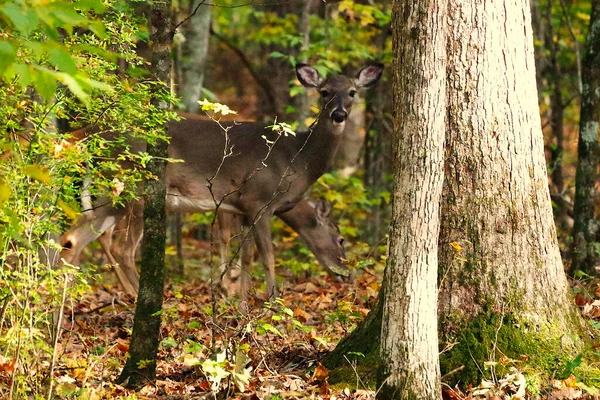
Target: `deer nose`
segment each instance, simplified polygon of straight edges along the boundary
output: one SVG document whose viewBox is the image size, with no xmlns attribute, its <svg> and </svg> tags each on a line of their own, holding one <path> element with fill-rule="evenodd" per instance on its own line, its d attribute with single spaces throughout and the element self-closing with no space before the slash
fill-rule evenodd
<svg viewBox="0 0 600 400">
<path fill-rule="evenodd" d="M 339 123 L 341 123 L 345 121 L 348 115 L 346 111 L 338 109 L 337 109 L 332 112 L 331 116 L 334 122 Z"/>
</svg>

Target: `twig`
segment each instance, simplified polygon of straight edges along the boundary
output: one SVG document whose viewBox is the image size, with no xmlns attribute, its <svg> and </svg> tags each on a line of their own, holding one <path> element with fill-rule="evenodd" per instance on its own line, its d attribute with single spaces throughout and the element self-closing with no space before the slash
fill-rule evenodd
<svg viewBox="0 0 600 400">
<path fill-rule="evenodd" d="M 57 353 L 58 343 L 60 337 L 62 321 L 64 312 L 64 308 L 66 299 L 67 289 L 69 281 L 69 277 L 66 272 L 64 275 L 64 284 L 62 298 L 57 320 L 56 331 L 54 339 L 54 343 L 52 356 L 50 366 L 50 375 L 49 373 L 50 385 L 48 391 L 48 400 L 51 400 L 54 383 L 53 376 Z"/>
<path fill-rule="evenodd" d="M 453 374 L 461 371 L 464 369 L 464 365 L 462 365 L 450 371 L 443 375 L 442 375 L 440 379 L 443 380 L 447 378 L 448 377 Z"/>
<path fill-rule="evenodd" d="M 350 362 L 350 360 L 344 354 L 344 358 L 348 363 L 351 367 L 357 379 L 356 389 L 358 390 L 359 388 L 359 382 L 363 387 L 364 389 L 368 389 L 368 388 L 361 379 L 359 374 L 354 363 Z"/>
<path fill-rule="evenodd" d="M 172 29 L 171 36 L 173 36 L 176 32 L 179 27 L 189 20 L 195 15 L 198 10 L 200 6 L 204 5 L 206 2 L 206 0 L 202 0 L 201 2 L 197 4 L 192 13 L 185 18 L 180 22 Z"/>
</svg>

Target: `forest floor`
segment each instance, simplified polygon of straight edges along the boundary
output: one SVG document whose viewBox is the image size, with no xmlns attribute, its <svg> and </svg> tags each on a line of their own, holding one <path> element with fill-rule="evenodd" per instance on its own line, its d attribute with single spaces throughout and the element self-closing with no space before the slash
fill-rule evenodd
<svg viewBox="0 0 600 400">
<path fill-rule="evenodd" d="M 226 298 L 206 277 L 190 280 L 169 280 L 165 292 L 156 382 L 148 385 L 136 393 L 115 383 L 126 359 L 133 320 L 134 305 L 115 284 L 94 284 L 91 292 L 66 308 L 55 373 L 57 384 L 55 393 L 61 398 L 77 397 L 91 400 L 110 398 L 213 399 L 375 399 L 375 392 L 368 387 L 366 377 L 357 375 L 348 387 L 328 384 L 328 370 L 318 361 L 364 318 L 376 300 L 381 280 L 380 272 L 363 269 L 352 283 L 339 282 L 323 274 L 306 278 L 289 276 L 279 282 L 282 297 L 271 303 L 264 301 L 264 284 L 259 277 L 254 280 L 250 312 L 244 315 L 238 311 L 236 300 Z M 464 393 L 455 388 L 444 387 L 445 399 L 489 398 L 491 394 L 514 395 L 524 384 L 525 378 L 516 372 L 512 377 L 494 382 L 486 382 Z M 600 282 L 573 282 L 576 303 L 591 326 L 600 322 Z M 564 380 L 552 379 L 549 395 L 551 399 L 584 398 L 595 392 L 572 376 Z"/>
<path fill-rule="evenodd" d="M 375 394 L 362 384 L 359 376 L 352 387 L 333 387 L 328 384 L 328 372 L 318 361 L 366 315 L 376 300 L 381 278 L 368 270 L 364 270 L 352 284 L 339 282 L 326 275 L 305 279 L 291 278 L 279 282 L 281 296 L 276 302 L 264 302 L 265 291 L 260 279 L 255 279 L 251 300 L 251 310 L 246 316 L 237 310 L 237 300 L 228 299 L 205 278 L 183 281 L 169 280 L 165 292 L 156 383 L 147 385 L 137 393 L 137 398 L 166 398 L 170 399 L 213 398 L 215 392 L 219 392 L 218 398 L 241 399 L 288 399 L 303 398 L 326 399 L 373 399 Z M 117 285 L 95 284 L 93 289 L 65 312 L 64 330 L 59 345 L 56 377 L 58 382 L 56 392 L 60 397 L 78 393 L 89 399 L 127 398 L 135 393 L 115 383 L 125 361 L 133 319 L 134 306 Z"/>
</svg>

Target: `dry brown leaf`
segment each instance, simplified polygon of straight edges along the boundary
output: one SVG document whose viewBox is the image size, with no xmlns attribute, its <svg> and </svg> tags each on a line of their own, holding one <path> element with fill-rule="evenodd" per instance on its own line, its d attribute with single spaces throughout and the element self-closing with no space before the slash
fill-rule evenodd
<svg viewBox="0 0 600 400">
<path fill-rule="evenodd" d="M 294 315 L 298 318 L 302 320 L 302 322 L 306 322 L 310 320 L 312 320 L 312 315 L 307 312 L 303 310 L 298 307 L 297 306 L 294 310 Z"/>
<path fill-rule="evenodd" d="M 331 395 L 331 391 L 326 377 L 321 384 L 319 390 L 319 394 L 322 396 L 329 396 Z"/>
<path fill-rule="evenodd" d="M 117 342 L 117 349 L 123 353 L 127 353 L 129 349 L 129 347 L 128 343 L 121 339 L 118 339 Z"/>
<path fill-rule="evenodd" d="M 317 367 L 316 367 L 312 377 L 311 378 L 311 382 L 321 382 L 325 380 L 328 376 L 328 370 L 320 363 L 318 363 Z"/>
</svg>

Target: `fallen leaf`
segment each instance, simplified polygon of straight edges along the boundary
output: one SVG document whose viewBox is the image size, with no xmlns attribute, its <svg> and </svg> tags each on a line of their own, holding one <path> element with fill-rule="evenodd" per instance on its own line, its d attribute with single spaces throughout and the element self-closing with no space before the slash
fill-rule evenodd
<svg viewBox="0 0 600 400">
<path fill-rule="evenodd" d="M 318 363 L 317 367 L 316 367 L 312 377 L 311 378 L 311 382 L 321 382 L 325 380 L 328 376 L 328 370 L 320 363 Z"/>
</svg>

